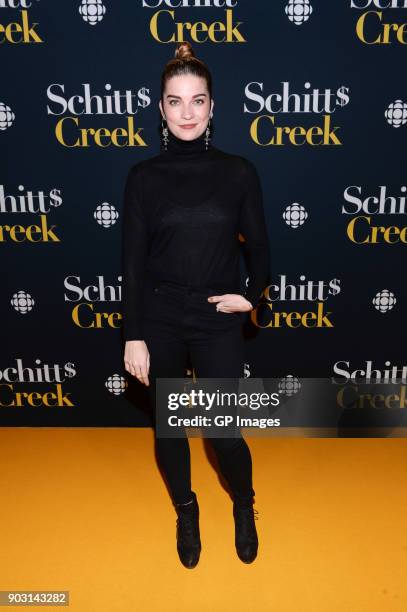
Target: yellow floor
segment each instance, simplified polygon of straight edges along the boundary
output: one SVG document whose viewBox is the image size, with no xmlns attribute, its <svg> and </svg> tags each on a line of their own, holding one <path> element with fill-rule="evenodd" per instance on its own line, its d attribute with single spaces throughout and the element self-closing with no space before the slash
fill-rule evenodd
<svg viewBox="0 0 407 612">
<path fill-rule="evenodd" d="M 191 438 L 192 483 L 200 504 L 202 551 L 199 565 L 191 571 L 180 565 L 175 548 L 175 513 L 154 457 L 152 429 L 47 428 L 0 428 L 0 487 L 1 501 L 0 590 L 69 590 L 71 612 L 244 610 L 253 611 L 405 612 L 407 608 L 407 503 L 406 484 L 407 446 L 404 439 L 334 439 L 246 438 L 252 451 L 260 546 L 257 560 L 251 565 L 242 564 L 234 550 L 232 504 L 205 452 L 202 439 Z"/>
</svg>

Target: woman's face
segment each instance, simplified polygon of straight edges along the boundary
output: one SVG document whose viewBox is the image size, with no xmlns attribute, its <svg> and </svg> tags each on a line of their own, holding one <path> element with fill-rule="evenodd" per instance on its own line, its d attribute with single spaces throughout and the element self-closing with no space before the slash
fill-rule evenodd
<svg viewBox="0 0 407 612">
<path fill-rule="evenodd" d="M 193 75 L 172 76 L 167 82 L 163 97 L 163 105 L 161 99 L 159 105 L 162 116 L 166 119 L 169 130 L 178 137 L 185 140 L 191 140 L 196 138 L 202 134 L 206 129 L 214 104 L 213 100 L 210 100 L 205 78 Z"/>
</svg>

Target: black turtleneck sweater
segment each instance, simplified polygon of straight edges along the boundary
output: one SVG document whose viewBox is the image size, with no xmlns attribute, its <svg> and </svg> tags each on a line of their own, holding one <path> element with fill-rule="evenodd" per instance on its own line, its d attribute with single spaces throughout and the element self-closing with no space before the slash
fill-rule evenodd
<svg viewBox="0 0 407 612">
<path fill-rule="evenodd" d="M 145 275 L 154 282 L 171 281 L 193 287 L 212 287 L 218 291 L 214 294 L 237 293 L 245 296 L 255 307 L 258 303 L 262 292 L 269 281 L 269 244 L 264 214 L 261 184 L 255 166 L 246 158 L 222 151 L 210 144 L 205 148 L 205 132 L 197 138 L 189 141 L 178 138 L 170 130 L 167 150 L 154 157 L 140 161 L 130 168 L 124 190 L 123 234 L 123 273 L 122 296 L 123 336 L 125 340 L 143 340 L 142 303 L 143 280 Z M 239 252 L 241 243 L 246 254 L 249 282 L 247 289 L 240 290 Z M 244 241 L 239 240 L 239 233 Z"/>
</svg>

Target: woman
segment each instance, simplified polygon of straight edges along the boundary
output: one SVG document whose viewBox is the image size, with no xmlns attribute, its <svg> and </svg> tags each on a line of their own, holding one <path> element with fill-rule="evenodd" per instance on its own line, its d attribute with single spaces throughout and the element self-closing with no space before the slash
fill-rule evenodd
<svg viewBox="0 0 407 612">
<path fill-rule="evenodd" d="M 207 66 L 196 58 L 188 42 L 177 45 L 174 59 L 167 64 L 162 75 L 159 107 L 162 117 L 163 150 L 159 155 L 137 163 L 129 170 L 124 193 L 123 244 L 123 332 L 125 343 L 124 361 L 126 370 L 149 388 L 151 401 L 155 402 L 155 382 L 157 378 L 184 378 L 188 352 L 198 378 L 243 378 L 243 342 L 242 317 L 256 306 L 269 279 L 269 245 L 264 215 L 260 182 L 254 165 L 243 157 L 224 152 L 211 145 L 211 120 L 213 116 L 212 81 Z M 190 453 L 188 438 L 162 438 L 155 436 L 158 459 L 168 483 L 177 513 L 177 549 L 181 562 L 188 568 L 196 567 L 200 554 L 199 508 L 195 492 L 191 490 Z M 240 436 L 231 438 L 210 438 L 222 473 L 232 491 L 236 550 L 241 560 L 250 564 L 257 556 L 258 538 L 254 520 L 251 455 L 245 440 Z M 249 284 L 243 296 L 239 289 L 239 232 L 243 237 L 248 258 Z"/>
</svg>

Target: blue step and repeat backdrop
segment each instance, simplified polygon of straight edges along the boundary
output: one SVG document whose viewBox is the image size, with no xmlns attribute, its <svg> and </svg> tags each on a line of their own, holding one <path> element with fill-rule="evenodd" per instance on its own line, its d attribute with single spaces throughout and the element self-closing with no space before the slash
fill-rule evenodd
<svg viewBox="0 0 407 612">
<path fill-rule="evenodd" d="M 1 303 L 0 419 L 2 425 L 149 426 L 146 389 L 124 371 L 121 329 L 121 240 L 124 184 L 129 168 L 138 161 L 157 154 L 160 149 L 160 76 L 165 63 L 173 57 L 177 41 L 190 40 L 197 56 L 209 65 L 214 81 L 213 145 L 253 160 L 261 177 L 271 249 L 272 280 L 246 327 L 245 377 L 335 377 L 339 385 L 354 378 L 374 377 L 380 383 L 406 377 L 406 174 L 407 87 L 406 80 L 407 0 L 63 0 L 0 0 L 0 42 L 1 64 L 0 116 L 1 168 L 0 195 L 2 264 Z M 242 259 L 242 283 L 247 282 L 247 270 Z"/>
</svg>

